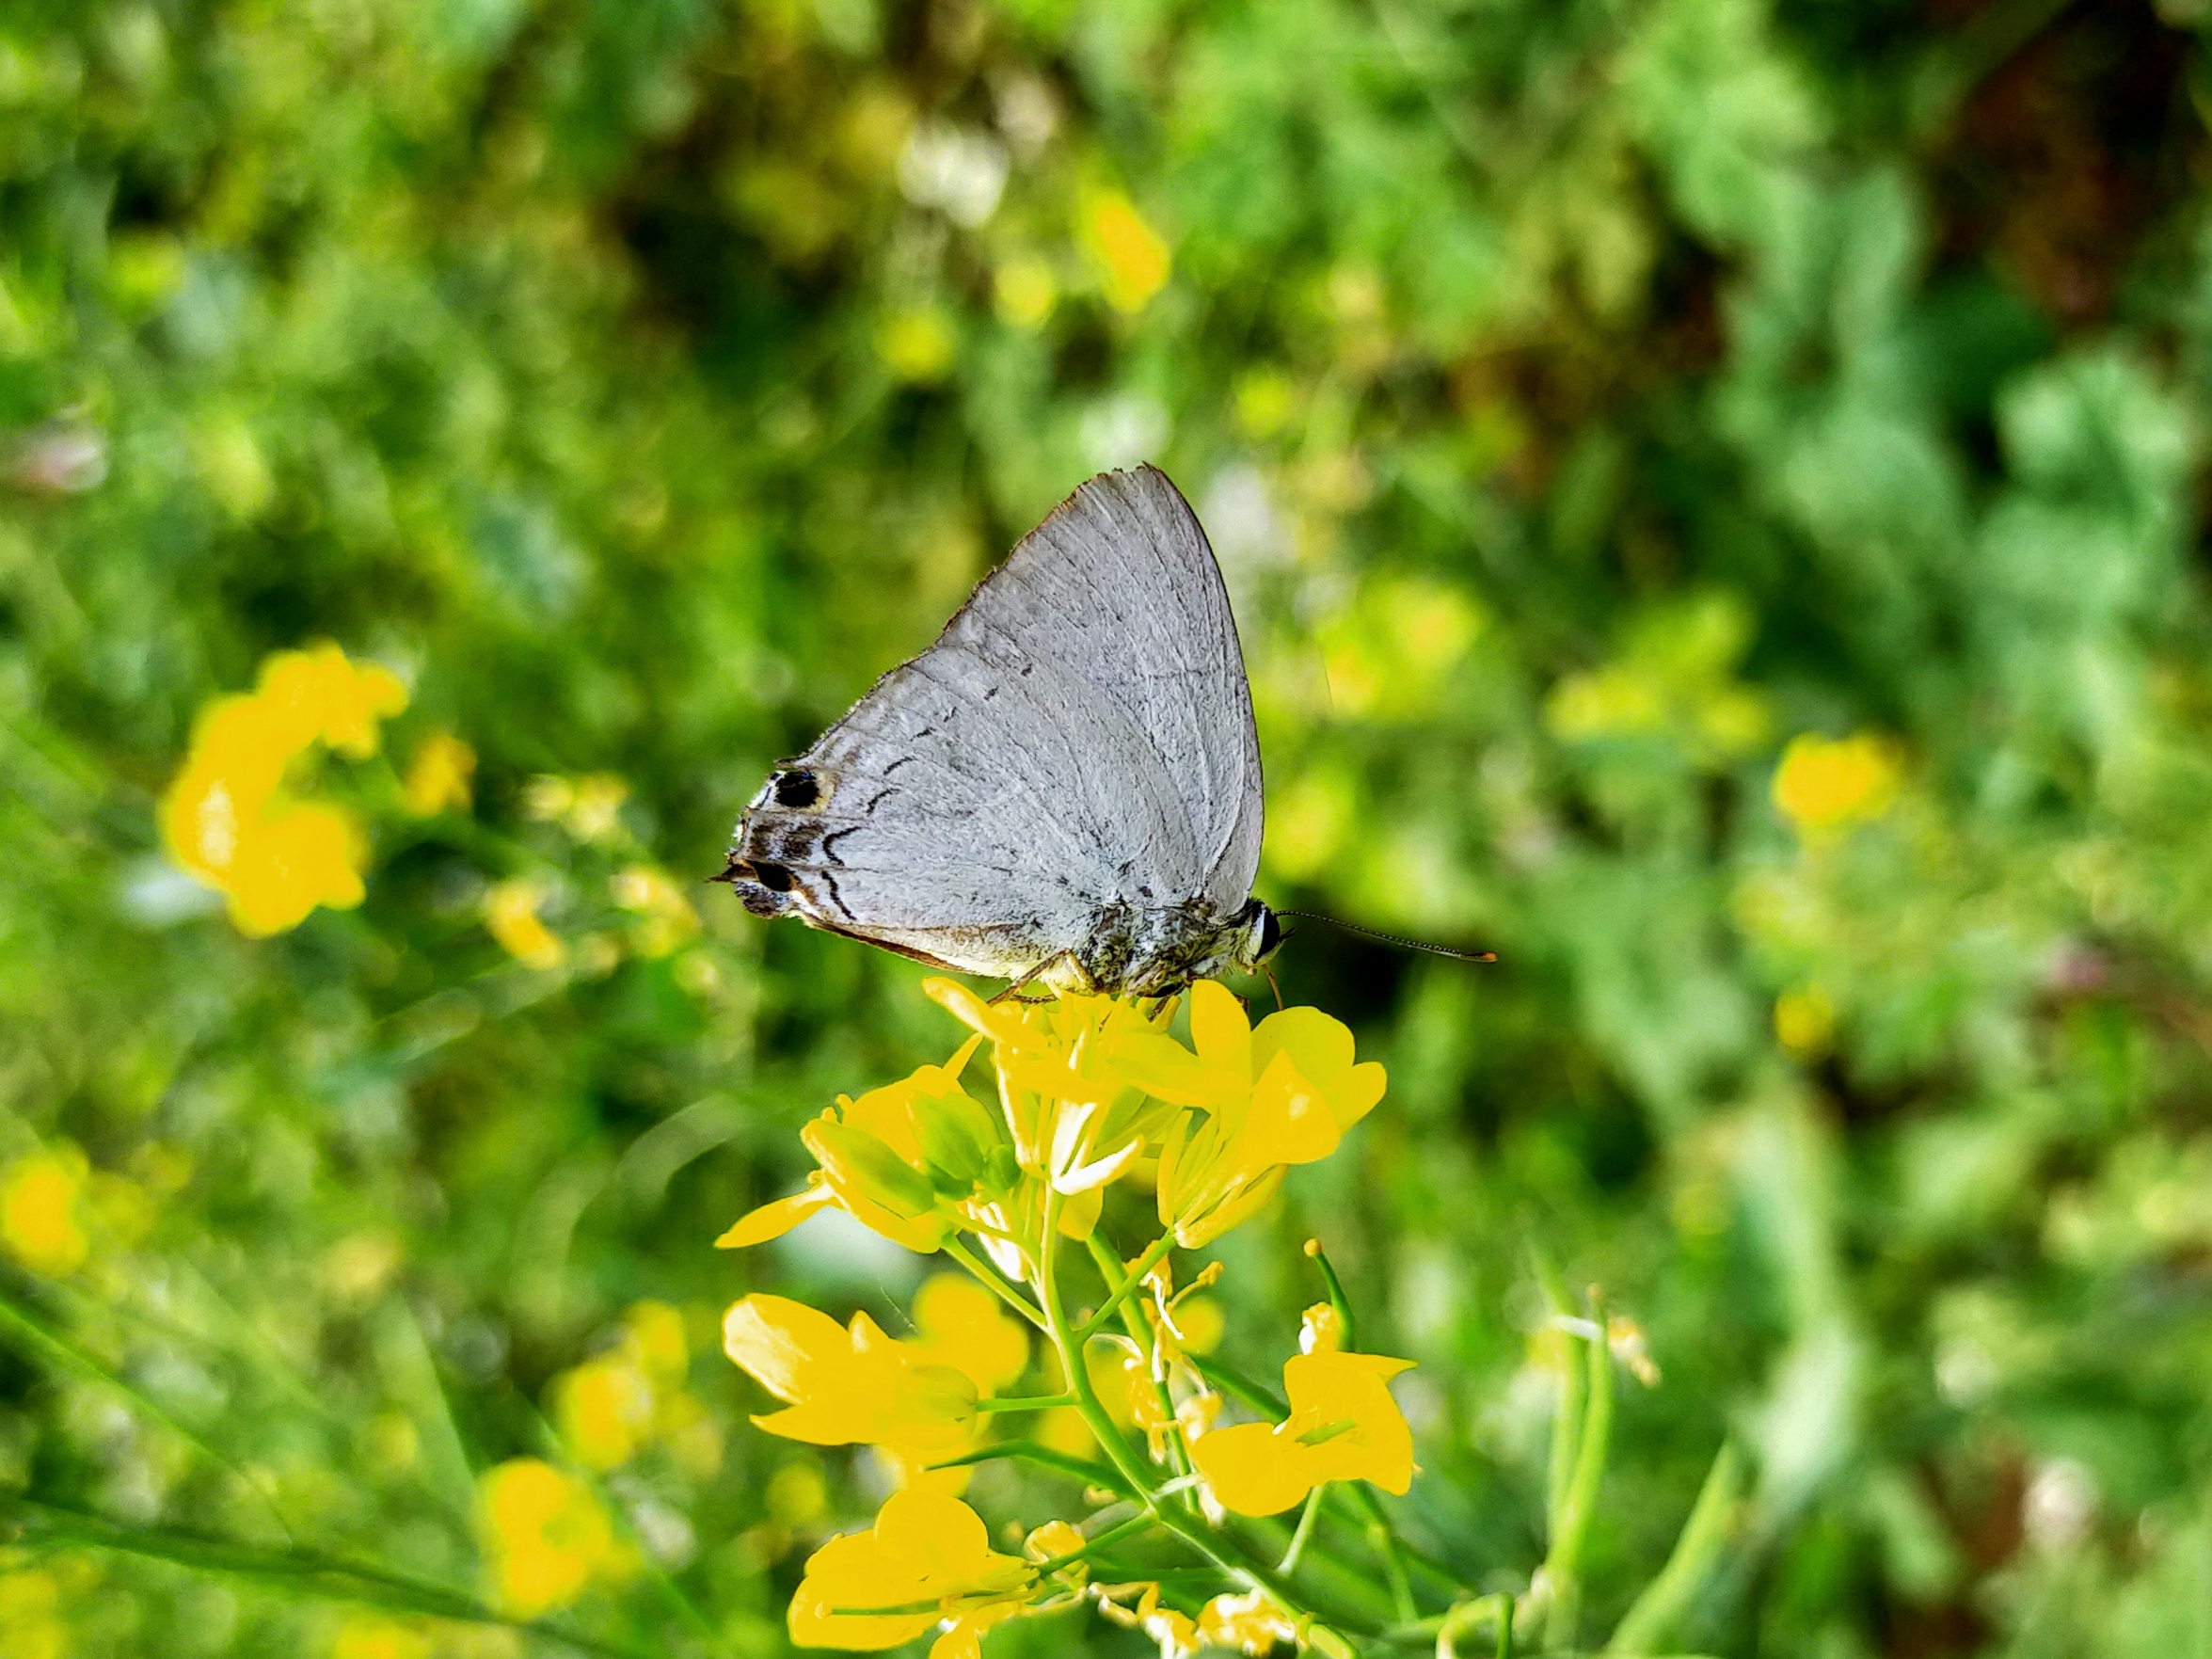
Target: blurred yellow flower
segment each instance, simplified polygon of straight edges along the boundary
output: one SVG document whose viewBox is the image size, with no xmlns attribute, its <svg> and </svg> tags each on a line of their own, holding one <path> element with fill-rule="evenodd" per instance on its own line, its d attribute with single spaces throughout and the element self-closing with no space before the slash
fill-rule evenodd
<svg viewBox="0 0 2212 1659">
<path fill-rule="evenodd" d="M 611 1350 L 557 1375 L 550 1387 L 553 1422 L 571 1456 L 585 1467 L 603 1472 L 618 1467 L 654 1442 L 674 1438 L 700 1425 L 702 1412 L 682 1387 L 690 1358 L 681 1313 L 664 1303 L 643 1300 L 625 1314 L 619 1341 Z"/>
<path fill-rule="evenodd" d="M 771 1519 L 788 1528 L 809 1527 L 821 1521 L 828 1511 L 828 1491 L 820 1471 L 810 1463 L 792 1463 L 780 1468 L 769 1479 L 763 1497 L 764 1507 Z"/>
<path fill-rule="evenodd" d="M 1310 1007 L 1270 1014 L 1254 1030 L 1238 998 L 1213 981 L 1200 981 L 1191 988 L 1191 1029 L 1199 1061 L 1210 1084 L 1196 1095 L 1205 1113 L 1179 1115 L 1162 1146 L 1155 1185 L 1159 1217 L 1185 1248 L 1198 1248 L 1222 1235 L 1265 1204 L 1287 1166 L 1315 1161 L 1334 1152 L 1344 1134 L 1379 1102 L 1386 1086 L 1385 1069 L 1376 1061 L 1355 1064 L 1352 1034 L 1342 1023 Z"/>
<path fill-rule="evenodd" d="M 419 744 L 409 763 L 402 788 L 407 810 L 418 817 L 429 817 L 447 811 L 467 812 L 471 805 L 471 783 L 477 758 L 469 745 L 440 730 L 430 735 Z"/>
<path fill-rule="evenodd" d="M 1028 332 L 1040 328 L 1049 320 L 1058 299 L 1058 286 L 1051 265 L 1041 259 L 1026 256 L 1006 260 L 995 273 L 995 297 L 997 315 L 1013 327 Z"/>
<path fill-rule="evenodd" d="M 341 1627 L 329 1651 L 329 1659 L 430 1659 L 432 1645 L 428 1635 L 416 1625 L 372 1614 L 354 1614 Z"/>
<path fill-rule="evenodd" d="M 927 1350 L 887 1336 L 863 1311 L 845 1328 L 825 1314 L 788 1299 L 756 1293 L 736 1303 L 724 1317 L 724 1348 L 731 1359 L 788 1406 L 786 1410 L 752 1418 L 756 1425 L 772 1433 L 816 1444 L 864 1444 L 883 1446 L 923 1461 L 952 1455 L 967 1447 L 976 1419 L 977 1386 L 965 1374 L 929 1357 Z"/>
<path fill-rule="evenodd" d="M 1817 836 L 1882 817 L 1896 801 L 1902 774 L 1893 747 L 1880 738 L 1863 733 L 1834 741 L 1807 733 L 1790 740 L 1773 779 L 1772 793 L 1774 804 L 1802 836 Z"/>
<path fill-rule="evenodd" d="M 1301 1502 L 1313 1487 L 1325 1481 L 1362 1479 L 1401 1496 L 1408 1489 L 1414 1469 L 1410 1430 L 1388 1388 L 1388 1379 L 1411 1366 L 1410 1361 L 1360 1353 L 1319 1351 L 1292 1357 L 1282 1371 L 1291 1413 L 1281 1425 L 1244 1424 L 1213 1430 L 1193 1442 L 1192 1458 L 1220 1504 L 1235 1513 L 1255 1516 L 1276 1514 Z"/>
<path fill-rule="evenodd" d="M 1836 1023 L 1834 1007 L 1824 988 L 1815 983 L 1785 990 L 1775 1000 L 1773 1018 L 1775 1035 L 1784 1046 L 1804 1057 L 1817 1058 L 1827 1051 L 1833 1040 Z"/>
<path fill-rule="evenodd" d="M 318 905 L 347 909 L 361 902 L 368 850 L 365 833 L 353 814 L 327 803 L 294 801 L 281 788 L 286 769 L 317 742 L 358 759 L 374 754 L 378 746 L 378 722 L 405 708 L 407 694 L 395 676 L 376 665 L 355 665 L 333 645 L 275 654 L 264 662 L 253 694 L 215 699 L 201 711 L 186 760 L 159 806 L 160 826 L 168 851 L 181 867 L 224 893 L 234 926 L 251 936 L 265 936 L 295 926 Z"/>
<path fill-rule="evenodd" d="M 18 1263 L 33 1271 L 56 1277 L 74 1272 L 88 1257 L 89 1242 L 81 1220 L 88 1172 L 87 1161 L 77 1148 L 64 1143 L 54 1149 L 35 1152 L 11 1161 L 0 1173 L 0 1244 Z"/>
<path fill-rule="evenodd" d="M 979 1282 L 965 1274 L 939 1273 L 925 1281 L 914 1298 L 912 1315 L 918 1336 L 914 1345 L 937 1364 L 948 1365 L 969 1377 L 980 1396 L 989 1396 L 1017 1381 L 1028 1365 L 1029 1347 L 1025 1326 L 1006 1314 L 995 1297 Z"/>
<path fill-rule="evenodd" d="M 1129 314 L 1141 310 L 1168 281 L 1172 260 L 1167 244 L 1124 194 L 1110 189 L 1087 192 L 1081 206 L 1080 237 L 1085 249 L 1100 268 L 1106 298 L 1116 309 Z"/>
<path fill-rule="evenodd" d="M 941 1624 L 946 1630 L 931 1649 L 931 1659 L 978 1659 L 982 1632 L 1021 1611 L 1030 1598 L 1037 1572 L 1029 1562 L 992 1551 L 982 1519 L 957 1498 L 927 1492 L 905 1492 L 887 1498 L 870 1530 L 831 1539 L 810 1557 L 788 1610 L 788 1632 L 795 1645 L 874 1651 L 897 1647 Z"/>
<path fill-rule="evenodd" d="M 60 1576 L 56 1570 L 37 1567 L 0 1572 L 0 1651 L 10 1659 L 65 1659 L 72 1650 L 69 1632 L 60 1616 L 64 1596 Z"/>
<path fill-rule="evenodd" d="M 558 1375 L 552 1384 L 553 1423 L 571 1457 L 587 1468 L 605 1473 L 628 1461 L 649 1439 L 654 1426 L 655 1397 L 649 1380 L 626 1356 L 616 1355 L 589 1361 Z"/>
<path fill-rule="evenodd" d="M 951 366 L 957 348 L 957 338 L 948 318 L 936 307 L 917 307 L 896 311 L 883 318 L 875 330 L 876 353 L 895 377 L 902 381 L 920 384 L 940 380 Z"/>
<path fill-rule="evenodd" d="M 617 905 L 640 914 L 641 918 L 632 931 L 632 944 L 638 954 L 650 959 L 664 956 L 697 935 L 700 926 L 698 916 L 687 898 L 663 870 L 641 862 L 623 869 L 613 879 L 610 889 Z"/>
<path fill-rule="evenodd" d="M 317 741 L 353 758 L 367 758 L 379 748 L 378 722 L 403 711 L 408 699 L 403 683 L 379 664 L 354 664 L 335 644 L 325 643 L 303 650 L 276 652 L 262 665 L 255 695 L 273 709 L 295 750 Z"/>
<path fill-rule="evenodd" d="M 567 954 L 563 941 L 547 927 L 538 914 L 545 896 L 539 885 L 530 878 L 517 878 L 492 885 L 484 895 L 483 913 L 486 930 L 508 953 L 528 967 L 546 972 L 560 966 Z"/>
<path fill-rule="evenodd" d="M 618 1582 L 630 1574 L 635 1559 L 615 1539 L 611 1520 L 589 1489 L 580 1480 L 541 1460 L 528 1458 L 504 1461 L 480 1477 L 478 1495 L 478 1523 L 490 1571 L 492 1602 L 504 1613 L 525 1620 L 574 1603 L 596 1581 Z"/>
</svg>

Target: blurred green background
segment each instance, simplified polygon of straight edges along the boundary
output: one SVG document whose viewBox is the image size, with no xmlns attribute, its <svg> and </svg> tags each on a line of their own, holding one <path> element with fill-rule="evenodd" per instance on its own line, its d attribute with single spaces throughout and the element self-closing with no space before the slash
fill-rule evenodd
<svg viewBox="0 0 2212 1659">
<path fill-rule="evenodd" d="M 805 1549 L 873 1512 L 883 1471 L 752 1431 L 762 1399 L 715 1350 L 719 1310 L 755 1287 L 894 1320 L 923 1264 L 824 1220 L 741 1257 L 708 1248 L 738 1213 L 799 1183 L 799 1123 L 954 1045 L 911 964 L 746 917 L 708 877 L 758 778 L 932 632 L 980 572 L 1088 472 L 1153 457 L 1198 504 L 1235 594 L 1269 771 L 1266 899 L 1502 952 L 1477 970 L 1309 928 L 1279 959 L 1283 994 L 1350 1020 L 1392 1087 L 1355 1142 L 1226 1245 L 1231 1353 L 1271 1374 L 1314 1291 L 1294 1246 L 1325 1236 L 1382 1350 L 1408 1355 L 1422 1463 L 1406 1526 L 1475 1586 L 1513 1587 L 1542 1555 L 1543 1433 L 1556 1385 L 1532 1252 L 1641 1320 L 1664 1381 L 1627 1395 L 1589 1565 L 1597 1626 L 1657 1568 L 1724 1433 L 1752 1453 L 1757 1494 L 1684 1641 L 1716 1655 L 2212 1655 L 2212 642 L 2199 525 L 2212 375 L 2212 84 L 2195 0 L 12 0 L 0 24 L 0 1653 L 414 1659 L 568 1652 L 556 1635 L 416 1616 L 438 1593 L 484 1594 L 477 1478 L 549 1443 L 574 1368 L 639 1360 L 658 1413 L 593 1479 L 631 1561 L 553 1622 L 626 1653 L 770 1655 Z M 164 854 L 154 815 L 208 699 L 248 687 L 266 654 L 327 639 L 400 674 L 412 698 L 372 761 L 327 758 L 297 781 L 371 827 L 366 902 L 249 940 Z M 997 1655 L 1148 1651 L 1081 1614 L 999 1632 Z M 403 784 L 445 732 L 475 754 L 472 791 L 419 815 Z M 996 1472 L 970 1493 L 994 1524 L 1063 1512 L 1070 1492 Z"/>
</svg>

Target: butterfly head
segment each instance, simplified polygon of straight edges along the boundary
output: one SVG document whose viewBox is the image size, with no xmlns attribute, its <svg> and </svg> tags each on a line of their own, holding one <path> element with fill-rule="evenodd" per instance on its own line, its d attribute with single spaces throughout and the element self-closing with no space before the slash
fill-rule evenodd
<svg viewBox="0 0 2212 1659">
<path fill-rule="evenodd" d="M 1256 898 L 1249 901 L 1236 918 L 1238 933 L 1234 965 L 1244 972 L 1254 972 L 1275 953 L 1286 936 L 1278 914 Z"/>
</svg>

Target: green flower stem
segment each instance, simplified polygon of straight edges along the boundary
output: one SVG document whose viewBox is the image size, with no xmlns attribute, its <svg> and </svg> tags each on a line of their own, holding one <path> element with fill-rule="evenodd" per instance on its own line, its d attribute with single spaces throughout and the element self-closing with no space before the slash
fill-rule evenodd
<svg viewBox="0 0 2212 1659">
<path fill-rule="evenodd" d="M 1106 1276 L 1110 1294 L 1075 1334 L 1079 1343 L 1096 1335 L 1105 1324 L 1143 1284 L 1147 1276 L 1173 1246 L 1173 1234 L 1164 1235 L 1151 1246 L 1132 1268 L 1123 1270 L 1119 1261 L 1094 1234 L 1086 1241 L 1095 1261 L 1105 1272 L 1110 1263 L 1112 1271 Z"/>
<path fill-rule="evenodd" d="M 1545 1647 L 1552 1651 L 1571 1648 L 1580 1609 L 1579 1560 L 1602 1477 L 1610 1432 L 1613 1407 L 1612 1359 L 1604 1334 L 1605 1317 L 1602 1302 L 1593 1295 L 1591 1316 L 1598 1334 L 1583 1340 L 1586 1352 L 1586 1401 L 1572 1472 L 1541 1574 L 1551 1597 L 1544 1622 Z"/>
<path fill-rule="evenodd" d="M 1438 1659 L 1460 1659 L 1459 1638 L 1472 1635 L 1487 1618 L 1494 1623 L 1497 1659 L 1512 1659 L 1514 1639 L 1515 1603 L 1512 1595 L 1503 1592 L 1456 1605 L 1435 1627 L 1435 1651 Z"/>
<path fill-rule="evenodd" d="M 1402 1547 L 1376 1494 L 1362 1483 L 1349 1483 L 1353 1500 L 1367 1518 L 1366 1534 L 1369 1542 L 1382 1559 L 1396 1615 L 1403 1621 L 1418 1616 L 1418 1604 L 1413 1597 Z"/>
<path fill-rule="evenodd" d="M 1174 1404 L 1156 1365 L 1157 1337 L 1128 1294 L 1143 1284 L 1144 1276 L 1164 1253 L 1172 1235 L 1165 1236 L 1139 1260 L 1138 1271 L 1125 1274 L 1117 1254 L 1093 1233 L 1084 1242 L 1110 1292 L 1106 1308 L 1118 1307 L 1124 1329 L 1146 1356 L 1158 1410 L 1170 1424 L 1175 1420 Z M 1170 1434 L 1167 1444 L 1178 1476 L 1192 1474 L 1191 1463 L 1180 1435 Z M 1078 1344 L 1088 1340 L 1100 1316 L 1094 1315 L 1078 1334 Z M 1195 1496 L 1185 1495 L 1184 1507 L 1196 1512 Z"/>
<path fill-rule="evenodd" d="M 1732 1443 L 1725 1443 L 1714 1460 L 1689 1517 L 1663 1571 L 1638 1596 L 1603 1651 L 1608 1655 L 1638 1655 L 1653 1651 L 1659 1643 L 1671 1637 L 1692 1599 L 1710 1573 L 1734 1522 L 1743 1487 L 1743 1460 Z"/>
<path fill-rule="evenodd" d="M 1052 1396 L 995 1398 L 980 1398 L 976 1401 L 974 1409 L 982 1413 L 1042 1411 L 1075 1404 L 1077 1398 L 1072 1391 Z"/>
<path fill-rule="evenodd" d="M 15 1345 L 54 1367 L 97 1382 L 114 1391 L 149 1419 L 169 1431 L 248 1492 L 274 1522 L 289 1544 L 296 1541 L 294 1533 L 268 1490 L 249 1473 L 142 1392 L 119 1377 L 68 1336 L 55 1331 L 5 1298 L 0 1298 L 0 1332 L 14 1337 Z"/>
<path fill-rule="evenodd" d="M 1025 1440 L 1011 1438 L 928 1465 L 931 1470 L 969 1466 L 988 1461 L 1009 1460 L 1026 1461 L 1095 1487 L 1113 1492 L 1133 1502 L 1141 1502 L 1141 1489 L 1132 1488 L 1119 1470 Z"/>
<path fill-rule="evenodd" d="M 230 1578 L 273 1593 L 526 1632 L 605 1659 L 648 1659 L 644 1651 L 600 1641 L 549 1619 L 524 1620 L 502 1616 L 460 1589 L 382 1567 L 309 1550 L 268 1551 L 168 1527 L 122 1523 L 66 1505 L 19 1492 L 0 1493 L 0 1522 L 32 1540 L 157 1561 L 212 1576 Z"/>
<path fill-rule="evenodd" d="M 1162 1504 L 1090 1384 L 1079 1344 L 1061 1305 L 1057 1274 L 1060 1194 L 1047 1188 L 1040 1245 L 1039 1287 L 1049 1335 L 1077 1397 L 1076 1407 L 1109 1459 L 1137 1491 L 1156 1523 L 1180 1537 L 1232 1579 L 1265 1591 L 1293 1620 L 1310 1616 L 1309 1611 L 1275 1572 L 1256 1562 L 1233 1560 L 1222 1548 L 1228 1542 L 1178 1510 Z"/>
<path fill-rule="evenodd" d="M 1295 1574 L 1315 1526 L 1328 1483 L 1323 1481 L 1309 1492 L 1296 1530 L 1289 1544 L 1277 1567 L 1277 1571 L 1287 1577 Z"/>
<path fill-rule="evenodd" d="M 1038 1566 L 1039 1576 L 1047 1576 L 1069 1566 L 1090 1558 L 1119 1542 L 1151 1529 L 1156 1523 L 1151 1513 L 1143 1513 L 1119 1523 L 1093 1539 L 1088 1539 L 1081 1548 L 1044 1561 Z"/>
<path fill-rule="evenodd" d="M 943 1242 L 943 1249 L 1013 1311 L 1040 1332 L 1047 1331 L 1045 1317 L 1028 1300 L 1011 1287 L 986 1263 L 953 1236 L 948 1235 Z"/>
</svg>

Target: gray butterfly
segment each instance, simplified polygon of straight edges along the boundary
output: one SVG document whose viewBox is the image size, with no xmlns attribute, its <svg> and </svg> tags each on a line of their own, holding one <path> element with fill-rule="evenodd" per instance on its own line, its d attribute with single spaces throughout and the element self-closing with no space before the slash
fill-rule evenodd
<svg viewBox="0 0 2212 1659">
<path fill-rule="evenodd" d="M 1281 941 L 1276 915 L 1250 895 L 1263 838 L 1262 767 L 1241 652 L 1221 574 L 1191 507 L 1160 471 L 1101 473 L 1079 487 L 983 580 L 930 649 L 887 674 L 806 752 L 774 771 L 742 815 L 724 875 L 754 915 L 787 916 L 947 968 L 1064 990 L 1161 995 L 1231 968 L 1253 969 Z"/>
</svg>

